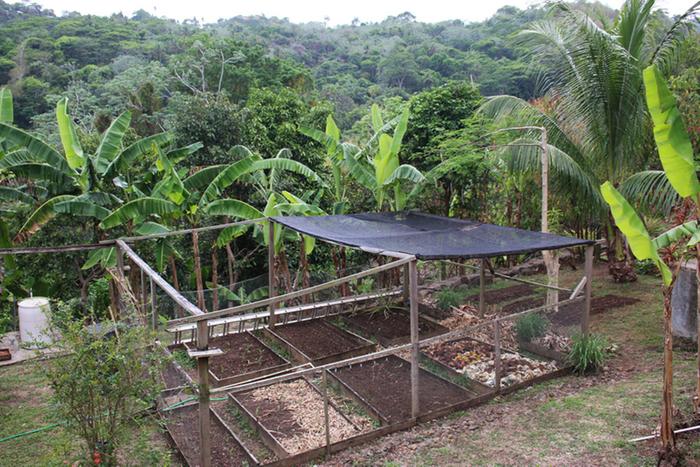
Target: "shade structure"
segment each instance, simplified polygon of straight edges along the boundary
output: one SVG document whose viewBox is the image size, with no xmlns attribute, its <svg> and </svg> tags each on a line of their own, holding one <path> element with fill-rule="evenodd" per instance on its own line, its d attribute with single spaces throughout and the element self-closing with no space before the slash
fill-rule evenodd
<svg viewBox="0 0 700 467">
<path fill-rule="evenodd" d="M 369 213 L 342 215 L 316 216 L 278 216 L 271 218 L 277 223 L 308 236 L 342 245 L 379 253 L 390 252 L 411 255 L 423 260 L 483 258 L 565 248 L 574 246 L 591 245 L 594 241 L 483 223 L 475 221 L 443 217 L 412 211 Z"/>
</svg>

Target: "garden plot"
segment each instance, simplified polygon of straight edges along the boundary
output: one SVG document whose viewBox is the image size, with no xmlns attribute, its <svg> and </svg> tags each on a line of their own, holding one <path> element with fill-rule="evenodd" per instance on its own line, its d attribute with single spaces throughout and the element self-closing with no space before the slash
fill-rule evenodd
<svg viewBox="0 0 700 467">
<path fill-rule="evenodd" d="M 209 348 L 218 348 L 224 351 L 223 355 L 211 357 L 209 361 L 211 378 L 213 386 L 225 385 L 248 380 L 266 375 L 289 368 L 291 364 L 276 353 L 251 333 L 247 332 L 242 332 L 211 338 L 209 342 Z"/>
<path fill-rule="evenodd" d="M 364 335 L 376 338 L 382 346 L 388 347 L 405 343 L 410 340 L 410 315 L 404 308 L 396 307 L 378 307 L 342 317 L 345 322 Z M 419 335 L 421 339 L 445 333 L 447 329 L 436 322 L 422 316 L 419 319 Z"/>
<path fill-rule="evenodd" d="M 310 362 L 317 364 L 322 364 L 345 359 L 371 352 L 375 349 L 376 345 L 370 341 L 347 331 L 340 329 L 324 320 L 317 319 L 267 328 L 265 331 L 282 346 L 297 360 L 303 363 Z"/>
<path fill-rule="evenodd" d="M 411 418 L 411 363 L 396 356 L 391 355 L 355 365 L 343 367 L 330 371 L 330 375 L 349 392 L 355 395 L 356 399 L 362 401 L 387 424 L 394 424 Z M 419 380 L 419 399 L 421 415 L 428 415 L 432 412 L 454 406 L 468 401 L 480 395 L 464 389 L 441 378 L 421 368 Z"/>
<path fill-rule="evenodd" d="M 199 449 L 200 445 L 198 409 L 198 405 L 194 404 L 166 412 L 165 419 L 165 426 L 173 442 L 189 466 L 199 466 Z M 241 444 L 235 436 L 225 425 L 214 412 L 210 411 L 211 465 L 224 467 L 229 466 L 257 465 L 257 461 Z"/>
<path fill-rule="evenodd" d="M 533 287 L 527 284 L 520 284 L 512 286 L 488 290 L 484 294 L 486 304 L 493 305 L 507 302 L 536 294 L 537 290 Z M 479 303 L 479 293 L 468 296 L 465 300 L 468 302 Z"/>
<path fill-rule="evenodd" d="M 165 389 L 172 389 L 179 388 L 191 384 L 197 377 L 195 366 L 196 362 L 187 356 L 186 349 L 183 344 L 175 344 L 167 347 L 165 351 L 166 356 L 170 361 L 167 362 L 161 371 L 161 376 L 164 383 Z"/>
<path fill-rule="evenodd" d="M 255 427 L 269 448 L 281 458 L 289 457 L 306 451 L 325 446 L 324 399 L 320 392 L 305 379 L 300 378 L 287 382 L 279 383 L 231 395 L 232 400 Z M 362 432 L 334 404 L 328 403 L 330 442 L 334 443 L 354 436 Z"/>
<path fill-rule="evenodd" d="M 471 339 L 463 339 L 456 341 L 438 344 L 425 348 L 424 354 L 457 373 L 492 388 L 495 388 L 496 380 L 494 349 L 492 345 Z M 540 377 L 559 370 L 559 366 L 556 361 L 550 360 L 546 361 L 526 357 L 515 352 L 503 349 L 501 355 L 501 366 L 502 370 L 501 385 L 507 387 Z"/>
</svg>

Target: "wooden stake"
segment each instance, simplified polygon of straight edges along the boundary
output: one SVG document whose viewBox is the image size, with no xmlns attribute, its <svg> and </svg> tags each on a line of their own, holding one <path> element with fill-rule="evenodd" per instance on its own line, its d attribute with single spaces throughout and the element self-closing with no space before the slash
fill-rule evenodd
<svg viewBox="0 0 700 467">
<path fill-rule="evenodd" d="M 270 220 L 268 224 L 268 297 L 271 298 L 276 296 L 275 269 L 275 224 Z M 269 313 L 269 326 L 274 326 L 276 323 L 276 317 L 274 312 L 275 308 L 275 303 L 273 302 L 268 305 Z"/>
<path fill-rule="evenodd" d="M 409 290 L 410 288 L 409 281 L 410 283 L 409 276 L 409 267 L 407 263 L 403 269 L 403 300 L 405 304 L 408 304 L 410 300 L 410 294 Z"/>
<path fill-rule="evenodd" d="M 417 264 L 417 259 L 408 263 L 409 269 L 410 316 L 411 344 L 411 402 L 412 418 L 417 418 L 420 414 L 419 391 L 419 327 L 418 304 Z"/>
<path fill-rule="evenodd" d="M 326 451 L 326 457 L 330 456 L 330 439 L 329 416 L 328 386 L 327 375 L 327 370 L 322 372 L 323 399 L 324 409 L 324 427 L 325 431 Z"/>
<path fill-rule="evenodd" d="M 144 270 L 140 270 L 140 310 L 144 317 L 144 321 L 146 321 L 147 299 L 146 286 L 145 275 L 143 271 Z"/>
<path fill-rule="evenodd" d="M 203 357 L 197 359 L 199 383 L 199 422 L 200 444 L 200 463 L 201 467 L 211 467 L 211 440 L 210 435 L 209 388 L 208 378 L 209 366 L 209 357 Z M 204 321 L 197 322 L 197 349 L 201 351 L 208 349 L 208 323 Z"/>
<path fill-rule="evenodd" d="M 500 320 L 497 319 L 493 321 L 494 327 L 494 369 L 495 373 L 494 386 L 496 391 L 500 391 L 501 387 L 502 368 L 501 359 L 501 329 Z"/>
<path fill-rule="evenodd" d="M 591 308 L 592 275 L 593 273 L 593 261 L 594 245 L 586 246 L 585 255 L 585 267 L 584 265 L 586 281 L 585 283 L 584 298 L 585 296 L 584 309 L 581 324 L 581 331 L 583 335 L 588 335 L 589 331 L 589 327 Z"/>
<path fill-rule="evenodd" d="M 124 258 L 122 250 L 119 244 L 116 248 L 117 263 L 117 267 L 119 278 L 123 283 L 126 282 L 124 263 Z M 121 291 L 121 287 L 115 282 L 114 286 L 116 302 L 115 319 L 119 319 L 122 309 Z"/>
<path fill-rule="evenodd" d="M 482 257 L 480 264 L 480 268 L 479 301 L 479 316 L 482 317 L 484 316 L 486 307 L 485 292 L 485 280 L 486 259 Z"/>
<path fill-rule="evenodd" d="M 214 311 L 219 309 L 218 284 L 218 258 L 217 254 L 218 252 L 216 248 L 213 248 L 211 253 L 212 263 L 212 285 L 212 310 Z"/>
</svg>

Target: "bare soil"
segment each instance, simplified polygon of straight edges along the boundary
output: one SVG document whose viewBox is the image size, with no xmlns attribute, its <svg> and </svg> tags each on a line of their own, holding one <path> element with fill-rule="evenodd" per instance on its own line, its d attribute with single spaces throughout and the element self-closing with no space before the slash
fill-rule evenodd
<svg viewBox="0 0 700 467">
<path fill-rule="evenodd" d="M 199 466 L 199 449 L 198 406 L 194 404 L 181 409 L 177 409 L 167 412 L 166 425 L 172 436 L 181 450 L 181 453 L 190 466 Z M 210 433 L 211 437 L 211 458 L 213 466 L 239 466 L 246 465 L 248 460 L 238 443 L 215 417 L 211 415 Z"/>
<path fill-rule="evenodd" d="M 506 302 L 535 294 L 536 290 L 531 286 L 527 284 L 517 284 L 519 285 L 485 291 L 485 300 L 487 304 L 496 304 Z M 479 302 L 479 294 L 469 295 L 465 300 L 468 302 Z"/>
<path fill-rule="evenodd" d="M 355 314 L 343 317 L 344 320 L 353 327 L 357 328 L 363 334 L 376 337 L 384 345 L 392 345 L 410 337 L 410 316 L 404 309 L 398 308 L 377 308 L 371 311 L 365 311 Z M 447 332 L 447 329 L 431 321 L 419 317 L 419 336 L 423 338 Z"/>
<path fill-rule="evenodd" d="M 411 392 L 410 363 L 398 357 L 392 355 L 361 364 L 337 369 L 333 373 L 337 378 L 356 392 L 392 424 L 411 418 Z M 419 396 L 420 409 L 423 414 L 467 400 L 472 397 L 467 391 L 422 369 L 420 373 Z"/>
<path fill-rule="evenodd" d="M 210 359 L 210 371 L 219 379 L 235 376 L 274 367 L 286 363 L 282 358 L 264 345 L 253 336 L 245 332 L 226 335 L 210 339 L 209 343 L 210 347 L 223 349 L 224 354 Z"/>
<path fill-rule="evenodd" d="M 594 315 L 606 312 L 606 311 L 634 304 L 639 302 L 638 298 L 622 296 L 611 294 L 592 298 L 591 303 L 591 315 Z M 583 302 L 561 306 L 556 314 L 555 312 L 550 318 L 553 323 L 558 325 L 565 326 L 579 324 L 583 310 Z"/>
<path fill-rule="evenodd" d="M 180 370 L 177 369 L 173 363 L 168 363 L 161 372 L 161 375 L 166 389 L 174 388 L 184 386 L 188 384 L 187 380 Z"/>
<path fill-rule="evenodd" d="M 277 334 L 313 360 L 326 357 L 357 349 L 366 345 L 366 341 L 360 340 L 348 333 L 332 325 L 320 320 L 311 320 L 281 326 L 277 326 L 272 329 L 275 334 Z"/>
</svg>

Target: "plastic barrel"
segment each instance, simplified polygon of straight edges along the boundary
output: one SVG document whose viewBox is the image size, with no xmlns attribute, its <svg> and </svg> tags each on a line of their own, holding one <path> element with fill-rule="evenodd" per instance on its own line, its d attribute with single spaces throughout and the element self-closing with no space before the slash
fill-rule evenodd
<svg viewBox="0 0 700 467">
<path fill-rule="evenodd" d="M 42 297 L 26 298 L 18 303 L 18 310 L 20 334 L 20 341 L 31 348 L 36 348 L 52 343 L 49 327 L 49 315 L 50 308 L 49 299 Z"/>
</svg>

